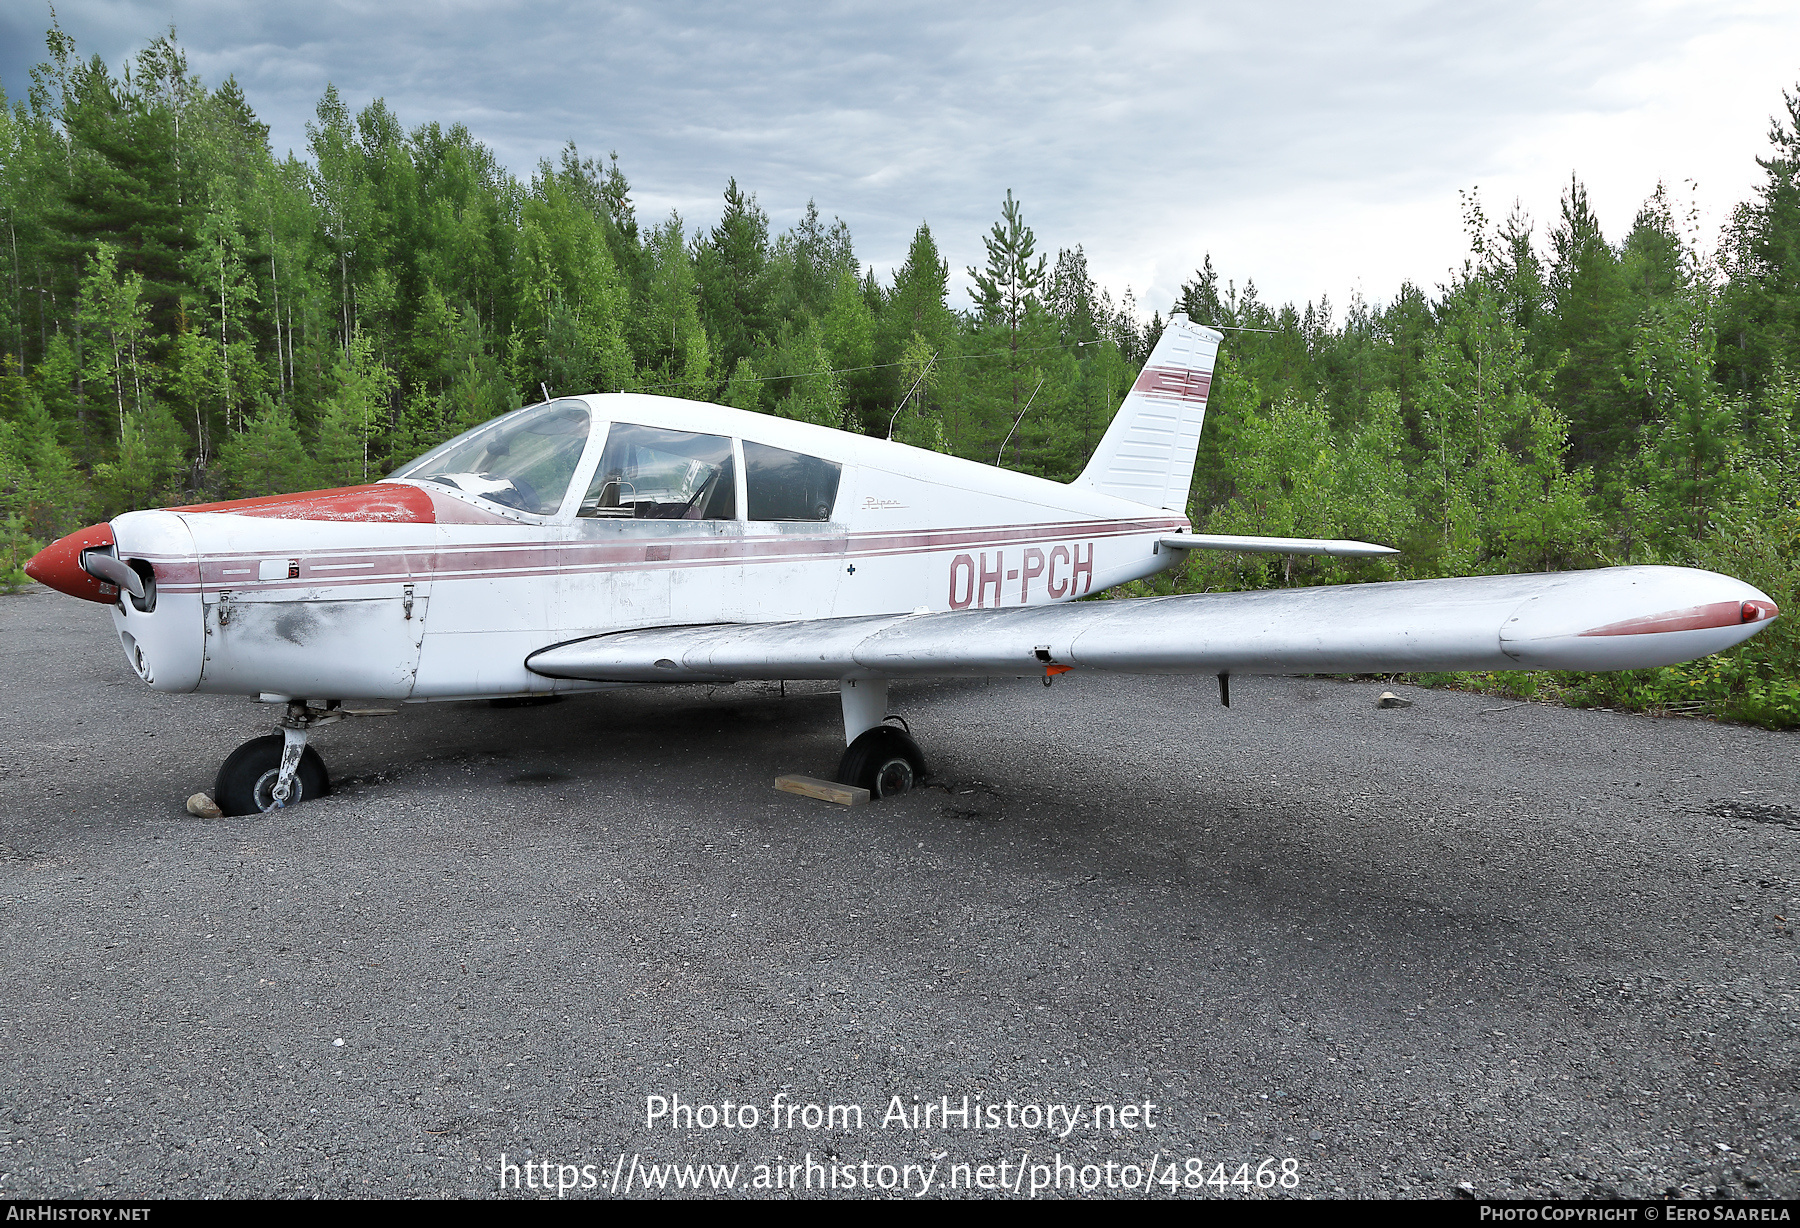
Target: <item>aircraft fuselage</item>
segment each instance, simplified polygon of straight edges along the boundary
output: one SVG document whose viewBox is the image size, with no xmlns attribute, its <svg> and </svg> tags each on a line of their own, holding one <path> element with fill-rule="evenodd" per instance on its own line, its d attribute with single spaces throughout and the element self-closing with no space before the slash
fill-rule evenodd
<svg viewBox="0 0 1800 1228">
<path fill-rule="evenodd" d="M 548 516 L 513 509 L 441 484 L 401 478 L 341 491 L 121 515 L 111 523 L 118 557 L 143 560 L 155 571 L 154 609 L 123 595 L 113 606 L 115 626 L 133 668 L 155 689 L 280 697 L 421 700 L 556 694 L 607 685 L 536 675 L 524 662 L 547 644 L 608 631 L 657 626 L 806 619 L 930 610 L 986 609 L 1070 600 L 1155 573 L 1178 559 L 1157 540 L 1189 527 L 1185 518 L 1103 494 L 893 443 L 711 405 L 625 394 L 582 397 L 594 424 L 560 505 Z M 583 516 L 580 493 L 593 488 L 609 429 L 616 422 L 729 439 L 736 473 L 745 474 L 744 441 L 819 459 L 841 468 L 828 520 L 753 520 L 750 482 L 737 481 L 735 514 L 706 520 Z"/>
</svg>

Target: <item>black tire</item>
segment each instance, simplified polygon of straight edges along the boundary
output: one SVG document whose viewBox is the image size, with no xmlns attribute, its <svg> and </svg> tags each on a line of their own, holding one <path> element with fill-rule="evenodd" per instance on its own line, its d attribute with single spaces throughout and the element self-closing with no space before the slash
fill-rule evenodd
<svg viewBox="0 0 1800 1228">
<path fill-rule="evenodd" d="M 278 776 L 285 740 L 282 734 L 270 734 L 247 741 L 231 753 L 218 772 L 213 793 L 215 802 L 226 816 L 250 816 L 276 809 L 270 794 Z M 292 792 L 286 804 L 290 805 L 327 795 L 330 790 L 329 778 L 322 760 L 309 745 L 303 752 L 292 783 Z"/>
<path fill-rule="evenodd" d="M 856 738 L 846 750 L 840 762 L 837 776 L 839 783 L 868 789 L 872 799 L 897 796 L 919 785 L 928 774 L 920 748 L 908 734 L 893 726 L 883 725 L 867 730 Z"/>
</svg>

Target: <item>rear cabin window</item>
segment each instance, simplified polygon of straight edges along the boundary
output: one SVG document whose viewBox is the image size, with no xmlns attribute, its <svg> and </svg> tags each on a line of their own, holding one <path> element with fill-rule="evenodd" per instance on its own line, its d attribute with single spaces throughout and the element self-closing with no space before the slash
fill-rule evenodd
<svg viewBox="0 0 1800 1228">
<path fill-rule="evenodd" d="M 732 520 L 737 517 L 735 466 L 730 438 L 616 422 L 610 428 L 602 458 L 577 514 L 584 518 L 691 520 Z"/>
<path fill-rule="evenodd" d="M 827 521 L 831 519 L 843 467 L 838 463 L 746 440 L 743 445 L 745 461 L 749 519 L 753 521 Z"/>
</svg>

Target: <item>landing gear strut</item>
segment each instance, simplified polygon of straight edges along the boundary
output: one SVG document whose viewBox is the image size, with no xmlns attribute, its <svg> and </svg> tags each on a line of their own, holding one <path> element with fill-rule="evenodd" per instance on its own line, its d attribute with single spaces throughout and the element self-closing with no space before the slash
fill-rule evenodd
<svg viewBox="0 0 1800 1228">
<path fill-rule="evenodd" d="M 252 739 L 238 747 L 221 766 L 215 782 L 214 800 L 226 816 L 252 815 L 280 809 L 330 793 L 330 779 L 321 758 L 307 743 L 310 731 L 351 716 L 390 715 L 392 710 L 348 711 L 334 700 L 321 709 L 310 708 L 304 700 L 290 700 L 277 732 Z"/>
<path fill-rule="evenodd" d="M 840 691 L 847 747 L 838 767 L 837 778 L 840 783 L 868 789 L 872 799 L 897 796 L 917 786 L 928 774 L 921 750 L 909 733 L 886 723 L 887 679 L 844 679 Z"/>
</svg>

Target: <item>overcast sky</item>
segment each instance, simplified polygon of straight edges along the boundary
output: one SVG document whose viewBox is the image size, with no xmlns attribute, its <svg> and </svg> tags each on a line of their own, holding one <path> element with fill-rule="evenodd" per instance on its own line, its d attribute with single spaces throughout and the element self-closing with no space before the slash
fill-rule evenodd
<svg viewBox="0 0 1800 1228">
<path fill-rule="evenodd" d="M 811 199 L 849 223 L 862 261 L 889 273 L 921 220 L 929 221 L 960 288 L 1010 187 L 1046 254 L 1082 243 L 1100 283 L 1163 311 L 1208 251 L 1223 278 L 1254 278 L 1265 300 L 1303 302 L 1327 291 L 1340 310 L 1352 291 L 1385 302 L 1407 278 L 1433 289 L 1465 254 L 1457 191 L 1476 187 L 1496 219 L 1518 198 L 1545 231 L 1572 170 L 1585 180 L 1609 237 L 1617 239 L 1659 180 L 1698 205 L 1707 241 L 1759 180 L 1769 118 L 1800 80 L 1800 6 L 1790 0 L 1540 3 L 1330 3 L 1018 4 L 947 2 L 723 5 L 465 0 L 314 0 L 302 6 L 194 0 L 62 0 L 56 11 L 83 56 L 98 53 L 116 66 L 173 21 L 194 69 L 211 86 L 234 73 L 282 152 L 305 149 L 305 124 L 329 81 L 355 110 L 381 96 L 406 124 L 463 122 L 521 176 L 572 138 L 588 154 L 617 150 L 643 219 L 678 209 L 691 229 L 717 219 L 721 189 L 732 175 L 786 228 Z M 24 95 L 27 65 L 41 58 L 49 7 L 21 0 L 0 11 L 0 82 L 12 99 Z"/>
</svg>

